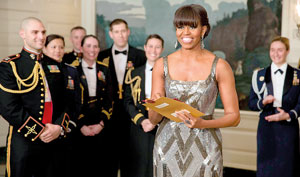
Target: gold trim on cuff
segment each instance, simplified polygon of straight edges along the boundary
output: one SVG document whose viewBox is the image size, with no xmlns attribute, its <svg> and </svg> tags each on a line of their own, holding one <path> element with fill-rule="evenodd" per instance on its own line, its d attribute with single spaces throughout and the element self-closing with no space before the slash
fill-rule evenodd
<svg viewBox="0 0 300 177">
<path fill-rule="evenodd" d="M 142 113 L 138 113 L 132 120 L 136 125 L 137 123 L 137 122 L 140 118 L 144 116 Z"/>
</svg>

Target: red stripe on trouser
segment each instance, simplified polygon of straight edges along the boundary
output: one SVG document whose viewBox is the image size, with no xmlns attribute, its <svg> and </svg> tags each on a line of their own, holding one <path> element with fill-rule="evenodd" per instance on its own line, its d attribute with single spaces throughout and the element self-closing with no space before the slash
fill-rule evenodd
<svg viewBox="0 0 300 177">
<path fill-rule="evenodd" d="M 44 113 L 42 123 L 46 124 L 47 123 L 52 123 L 52 101 L 50 102 L 45 102 L 44 111 Z"/>
</svg>

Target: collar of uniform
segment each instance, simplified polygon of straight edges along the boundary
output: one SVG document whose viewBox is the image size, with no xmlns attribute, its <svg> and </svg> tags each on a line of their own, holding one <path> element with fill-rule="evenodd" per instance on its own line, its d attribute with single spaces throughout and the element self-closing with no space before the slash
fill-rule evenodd
<svg viewBox="0 0 300 177">
<path fill-rule="evenodd" d="M 115 44 L 113 44 L 112 49 L 112 50 L 113 55 L 115 50 L 122 51 L 126 50 L 127 52 L 127 56 L 128 54 L 129 47 L 128 42 L 125 47 L 120 49 L 121 48 L 117 48 Z"/>
<path fill-rule="evenodd" d="M 271 72 L 273 73 L 279 69 L 280 69 L 284 72 L 282 73 L 285 73 L 287 69 L 287 63 L 286 62 L 279 67 L 274 63 L 272 61 L 271 68 Z"/>
<path fill-rule="evenodd" d="M 83 68 L 87 68 L 90 67 L 84 59 L 82 61 L 82 66 Z M 94 62 L 92 66 L 93 69 L 96 68 L 96 62 Z"/>
<path fill-rule="evenodd" d="M 147 60 L 145 70 L 148 71 L 152 71 L 150 70 L 154 67 L 152 66 L 148 63 L 148 62 Z"/>
<path fill-rule="evenodd" d="M 38 53 L 29 49 L 24 46 L 23 48 L 23 52 L 24 51 L 29 55 L 31 59 L 35 60 L 36 58 L 38 60 L 42 58 L 42 52 L 40 52 Z"/>
<path fill-rule="evenodd" d="M 73 54 L 76 56 L 79 56 L 77 55 L 82 53 L 81 52 L 74 49 L 73 50 Z"/>
</svg>

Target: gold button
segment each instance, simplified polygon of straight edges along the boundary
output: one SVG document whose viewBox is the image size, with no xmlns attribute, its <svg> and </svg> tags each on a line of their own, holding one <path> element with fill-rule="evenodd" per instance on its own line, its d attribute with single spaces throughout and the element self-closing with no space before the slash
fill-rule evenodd
<svg viewBox="0 0 300 177">
<path fill-rule="evenodd" d="M 44 97 L 44 94 L 41 94 L 41 97 Z"/>
<path fill-rule="evenodd" d="M 39 114 L 42 115 L 43 113 L 44 112 L 40 111 Z"/>
<path fill-rule="evenodd" d="M 41 84 L 42 85 L 44 85 L 42 81 Z"/>
<path fill-rule="evenodd" d="M 43 107 L 45 106 L 40 106 L 41 109 L 45 108 Z"/>
<path fill-rule="evenodd" d="M 40 77 L 40 81 L 41 80 L 44 78 Z"/>
<path fill-rule="evenodd" d="M 39 116 L 39 120 L 42 120 L 41 116 L 40 118 Z"/>
<path fill-rule="evenodd" d="M 44 100 L 41 100 L 41 103 L 44 103 Z"/>
<path fill-rule="evenodd" d="M 141 112 L 141 110 L 138 111 Z"/>
<path fill-rule="evenodd" d="M 104 91 L 105 91 L 105 88 L 101 89 Z"/>
<path fill-rule="evenodd" d="M 41 88 L 41 91 L 44 91 L 44 88 Z"/>
</svg>

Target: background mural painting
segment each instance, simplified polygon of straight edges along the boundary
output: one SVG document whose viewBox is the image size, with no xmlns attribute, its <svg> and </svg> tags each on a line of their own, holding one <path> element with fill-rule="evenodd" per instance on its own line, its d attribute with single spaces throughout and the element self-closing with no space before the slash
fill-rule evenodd
<svg viewBox="0 0 300 177">
<path fill-rule="evenodd" d="M 165 50 L 163 55 L 167 55 L 175 50 L 174 45 L 176 40 L 175 31 L 172 22 L 174 13 L 178 7 L 187 4 L 199 4 L 206 8 L 210 20 L 211 28 L 211 32 L 204 42 L 206 49 L 213 51 L 216 55 L 225 59 L 229 62 L 235 75 L 237 89 L 241 110 L 248 110 L 247 106 L 251 81 L 252 71 L 260 67 L 264 67 L 270 64 L 268 52 L 269 44 L 272 38 L 281 34 L 281 22 L 282 0 L 125 0 L 96 0 L 97 34 L 101 42 L 101 50 L 108 48 L 112 45 L 112 41 L 109 37 L 108 33 L 109 29 L 109 23 L 116 18 L 123 18 L 128 22 L 131 32 L 129 40 L 130 45 L 143 49 L 143 46 L 146 38 L 149 34 L 156 33 L 162 36 L 165 41 Z M 219 98 L 216 106 L 222 109 L 222 104 Z"/>
</svg>

